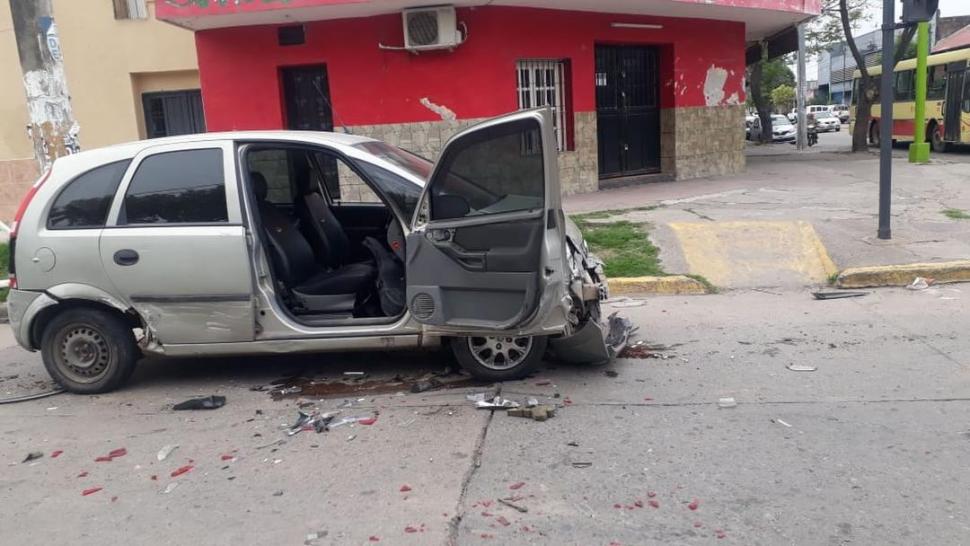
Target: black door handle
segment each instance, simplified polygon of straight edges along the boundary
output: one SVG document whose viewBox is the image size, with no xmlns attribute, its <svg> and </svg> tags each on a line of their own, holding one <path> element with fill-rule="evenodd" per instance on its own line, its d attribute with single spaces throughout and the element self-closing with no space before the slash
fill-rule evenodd
<svg viewBox="0 0 970 546">
<path fill-rule="evenodd" d="M 128 266 L 136 264 L 139 259 L 139 255 L 135 250 L 129 249 L 123 249 L 114 253 L 113 258 L 115 263 L 121 266 Z"/>
</svg>

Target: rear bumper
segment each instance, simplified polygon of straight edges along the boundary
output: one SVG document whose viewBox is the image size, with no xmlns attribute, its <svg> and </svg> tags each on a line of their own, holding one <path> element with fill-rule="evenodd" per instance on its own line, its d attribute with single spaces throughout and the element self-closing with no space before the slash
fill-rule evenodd
<svg viewBox="0 0 970 546">
<path fill-rule="evenodd" d="M 51 305 L 57 304 L 55 300 L 41 292 L 12 289 L 9 293 L 7 299 L 9 322 L 15 338 L 19 345 L 33 352 L 36 348 L 31 346 L 30 339 L 30 330 L 33 319 L 39 311 Z"/>
</svg>

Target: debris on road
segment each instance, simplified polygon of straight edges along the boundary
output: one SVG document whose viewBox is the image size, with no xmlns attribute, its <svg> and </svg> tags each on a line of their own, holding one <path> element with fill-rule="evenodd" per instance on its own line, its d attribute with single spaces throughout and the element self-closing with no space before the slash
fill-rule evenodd
<svg viewBox="0 0 970 546">
<path fill-rule="evenodd" d="M 616 308 L 628 308 L 637 307 L 645 305 L 646 301 L 643 299 L 635 299 L 628 297 L 621 297 L 621 298 L 606 300 L 606 304 Z"/>
<path fill-rule="evenodd" d="M 524 506 L 517 504 L 513 499 L 499 498 L 498 501 L 500 503 L 516 510 L 522 513 L 528 513 L 528 508 Z"/>
<path fill-rule="evenodd" d="M 50 458 L 56 458 L 63 454 L 63 450 L 55 450 L 51 453 Z"/>
<path fill-rule="evenodd" d="M 432 379 L 419 381 L 413 384 L 410 389 L 410 393 L 420 393 L 428 391 L 434 389 L 442 387 L 442 382 L 434 378 L 430 378 Z"/>
<path fill-rule="evenodd" d="M 815 299 L 820 300 L 842 299 L 846 298 L 861 297 L 869 294 L 866 292 L 840 291 L 833 291 L 831 292 L 813 292 L 812 294 Z"/>
<path fill-rule="evenodd" d="M 405 484 L 399 488 L 399 492 L 408 492 L 412 491 L 412 489 L 409 485 Z"/>
<path fill-rule="evenodd" d="M 32 452 L 28 453 L 28 454 L 22 462 L 23 463 L 29 462 L 43 457 L 43 453 L 38 451 L 34 452 Z"/>
<path fill-rule="evenodd" d="M 178 486 L 178 482 L 170 482 L 163 491 L 163 494 L 168 494 L 175 490 Z"/>
<path fill-rule="evenodd" d="M 605 370 L 604 373 L 607 377 L 614 378 L 618 377 L 618 373 L 614 370 Z"/>
<path fill-rule="evenodd" d="M 520 489 L 527 484 L 524 483 L 526 482 L 518 482 L 511 484 L 509 487 L 510 490 L 516 490 Z"/>
<path fill-rule="evenodd" d="M 95 462 L 111 462 L 116 458 L 121 457 L 127 455 L 127 450 L 124 448 L 119 448 L 113 450 L 106 455 L 95 458 Z"/>
<path fill-rule="evenodd" d="M 779 419 L 774 419 L 773 421 L 784 426 L 791 429 L 792 425 L 788 423 L 783 420 Z"/>
<path fill-rule="evenodd" d="M 733 408 L 737 406 L 736 400 L 732 397 L 723 397 L 718 399 L 718 407 L 724 409 Z"/>
<path fill-rule="evenodd" d="M 535 407 L 523 408 L 508 408 L 508 415 L 518 417 L 530 418 L 536 421 L 545 421 L 554 416 L 555 412 L 555 406 L 540 405 Z"/>
<path fill-rule="evenodd" d="M 164 461 L 173 451 L 179 447 L 176 443 L 172 445 L 166 445 L 161 448 L 158 452 L 156 456 L 159 462 Z"/>
<path fill-rule="evenodd" d="M 97 486 L 99 487 L 93 487 L 86 489 L 84 489 L 81 493 L 82 496 L 88 496 L 103 490 L 103 487 Z"/>
<path fill-rule="evenodd" d="M 170 477 L 174 478 L 189 472 L 195 467 L 192 465 L 184 465 L 171 472 Z"/>
<path fill-rule="evenodd" d="M 366 375 L 366 373 L 362 371 L 347 371 L 343 372 L 343 375 L 348 376 L 362 376 Z"/>
<path fill-rule="evenodd" d="M 475 402 L 476 407 L 480 409 L 487 409 L 500 410 L 512 408 L 519 408 L 520 404 L 514 401 L 497 396 L 492 397 L 494 398 L 486 398 Z"/>
<path fill-rule="evenodd" d="M 591 462 L 574 462 L 570 464 L 575 468 L 587 468 L 591 467 L 593 463 Z"/>
<path fill-rule="evenodd" d="M 911 284 L 907 285 L 906 289 L 915 290 L 925 290 L 936 281 L 932 278 L 916 277 Z"/>
<path fill-rule="evenodd" d="M 813 366 L 805 365 L 794 364 L 790 364 L 786 366 L 788 370 L 798 372 L 813 372 L 817 370 L 817 367 Z"/>
<path fill-rule="evenodd" d="M 174 405 L 172 409 L 177 411 L 186 410 L 205 410 L 218 409 L 225 405 L 226 397 L 217 395 L 211 395 L 207 397 L 191 399 L 185 401 Z"/>
<path fill-rule="evenodd" d="M 697 499 L 693 499 L 688 505 L 688 507 L 691 511 L 695 511 L 697 510 L 699 506 L 699 502 Z"/>
</svg>

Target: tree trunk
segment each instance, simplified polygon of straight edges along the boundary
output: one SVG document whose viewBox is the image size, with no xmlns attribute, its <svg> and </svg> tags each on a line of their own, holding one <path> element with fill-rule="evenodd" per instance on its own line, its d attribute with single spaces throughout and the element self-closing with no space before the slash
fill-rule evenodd
<svg viewBox="0 0 970 546">
<path fill-rule="evenodd" d="M 758 61 L 752 65 L 750 75 L 750 86 L 752 94 L 752 98 L 760 120 L 761 129 L 758 140 L 762 143 L 770 143 L 772 140 L 771 115 L 770 107 L 762 92 L 763 66 L 763 61 Z"/>
<path fill-rule="evenodd" d="M 865 151 L 868 149 L 871 118 L 871 108 L 875 95 L 877 81 L 872 78 L 867 74 L 863 74 L 860 78 L 858 95 L 855 99 L 856 105 L 856 112 L 852 137 L 852 152 Z"/>
</svg>

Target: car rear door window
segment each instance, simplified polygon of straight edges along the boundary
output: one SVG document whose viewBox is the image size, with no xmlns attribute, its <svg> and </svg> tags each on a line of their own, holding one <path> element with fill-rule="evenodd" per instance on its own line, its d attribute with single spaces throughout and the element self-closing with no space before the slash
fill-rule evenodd
<svg viewBox="0 0 970 546">
<path fill-rule="evenodd" d="M 114 196 L 131 160 L 124 160 L 107 164 L 85 172 L 67 184 L 54 201 L 49 213 L 47 223 L 48 229 L 72 229 L 99 228 L 104 226 Z"/>
<path fill-rule="evenodd" d="M 147 157 L 138 167 L 127 189 L 119 224 L 172 224 L 219 223 L 228 221 L 222 150 L 217 148 L 165 152 Z"/>
</svg>

